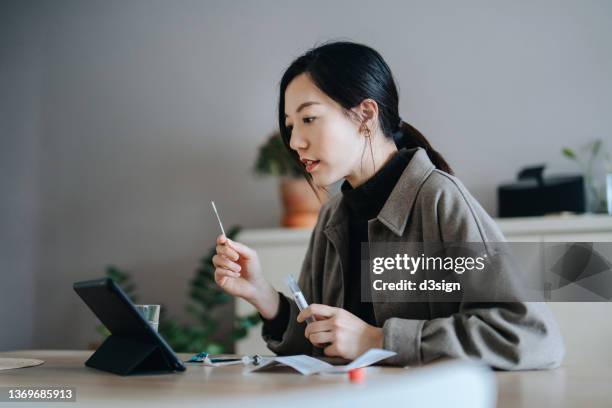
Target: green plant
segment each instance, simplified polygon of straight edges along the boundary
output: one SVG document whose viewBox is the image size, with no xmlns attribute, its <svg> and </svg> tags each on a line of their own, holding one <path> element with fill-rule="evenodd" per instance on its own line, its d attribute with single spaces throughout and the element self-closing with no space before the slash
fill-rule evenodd
<svg viewBox="0 0 612 408">
<path fill-rule="evenodd" d="M 233 299 L 228 295 L 214 282 L 214 267 L 212 263 L 212 258 L 216 252 L 213 246 L 201 260 L 194 277 L 189 284 L 189 301 L 186 306 L 186 310 L 195 320 L 195 324 L 182 324 L 168 316 L 163 305 L 160 317 L 159 332 L 175 351 L 192 353 L 204 351 L 215 354 L 231 351 L 214 338 L 220 325 L 219 318 L 215 316 L 215 312 L 219 307 L 227 304 Z M 259 314 L 255 312 L 247 316 L 233 317 L 233 327 L 229 337 L 233 341 L 243 338 L 248 334 L 248 330 L 254 326 L 260 321 Z M 123 287 L 134 289 L 134 285 L 130 283 L 129 274 L 113 267 L 112 276 L 108 275 L 109 269 L 107 267 L 107 276 L 119 279 L 118 283 Z M 239 231 L 239 227 L 233 227 L 228 230 L 227 236 L 232 240 Z"/>
<path fill-rule="evenodd" d="M 566 147 L 562 148 L 562 154 L 567 158 L 577 163 L 583 173 L 586 185 L 589 209 L 595 212 L 604 212 L 606 207 L 605 188 L 605 184 L 597 179 L 597 166 L 602 155 L 603 141 L 599 138 L 579 148 L 579 153 L 570 148 Z M 611 161 L 610 154 L 605 153 L 603 158 L 605 163 L 606 171 L 611 171 Z"/>
<path fill-rule="evenodd" d="M 262 175 L 283 176 L 298 177 L 303 176 L 304 172 L 303 168 L 295 160 L 286 149 L 279 133 L 275 131 L 259 149 L 258 155 L 254 167 L 255 174 Z"/>
</svg>

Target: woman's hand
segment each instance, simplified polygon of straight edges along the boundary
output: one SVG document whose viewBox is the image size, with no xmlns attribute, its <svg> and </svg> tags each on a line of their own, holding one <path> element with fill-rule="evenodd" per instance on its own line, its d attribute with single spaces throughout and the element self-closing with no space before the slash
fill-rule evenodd
<svg viewBox="0 0 612 408">
<path fill-rule="evenodd" d="M 215 270 L 214 278 L 216 283 L 227 293 L 233 296 L 241 297 L 256 307 L 262 316 L 267 319 L 273 318 L 277 314 L 279 303 L 279 297 L 277 292 L 266 280 L 263 275 L 257 252 L 243 244 L 228 239 L 220 234 L 217 239 L 216 254 L 212 259 Z"/>
<path fill-rule="evenodd" d="M 325 344 L 324 354 L 328 356 L 338 356 L 346 359 L 353 360 L 371 348 L 383 348 L 383 333 L 382 329 L 368 324 L 351 313 L 343 309 L 320 304 L 312 304 L 297 316 L 297 321 L 301 322 L 313 315 L 317 321 L 308 324 L 305 330 L 305 335 L 314 346 L 319 347 Z"/>
</svg>

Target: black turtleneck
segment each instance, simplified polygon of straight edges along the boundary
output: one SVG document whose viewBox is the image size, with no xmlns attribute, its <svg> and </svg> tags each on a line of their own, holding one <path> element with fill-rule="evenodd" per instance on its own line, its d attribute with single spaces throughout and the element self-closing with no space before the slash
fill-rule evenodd
<svg viewBox="0 0 612 408">
<path fill-rule="evenodd" d="M 348 264 L 344 268 L 344 309 L 354 314 L 370 325 L 376 324 L 371 302 L 361 302 L 361 273 L 360 269 L 361 257 L 361 243 L 368 243 L 368 220 L 376 218 L 414 153 L 416 149 L 401 149 L 389 159 L 387 163 L 367 181 L 355 188 L 346 180 L 341 186 L 342 200 L 348 212 L 349 242 L 349 255 Z M 289 305 L 286 297 L 279 294 L 280 298 L 279 310 L 276 317 L 270 320 L 263 319 L 263 333 L 280 340 L 287 326 L 289 317 Z"/>
</svg>

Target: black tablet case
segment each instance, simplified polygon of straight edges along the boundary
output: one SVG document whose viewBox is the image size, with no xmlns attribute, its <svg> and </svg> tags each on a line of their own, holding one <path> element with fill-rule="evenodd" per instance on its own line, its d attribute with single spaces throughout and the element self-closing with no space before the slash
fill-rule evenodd
<svg viewBox="0 0 612 408">
<path fill-rule="evenodd" d="M 120 287 L 109 279 L 101 279 L 93 281 L 78 282 L 74 284 L 74 289 L 99 319 L 108 326 L 111 331 L 120 331 L 122 335 L 112 333 L 84 364 L 89 367 L 121 375 L 164 373 L 172 372 L 185 367 L 181 365 L 177 367 L 168 358 L 159 344 L 153 344 L 156 340 L 163 343 L 163 339 L 158 335 L 138 313 Z"/>
<path fill-rule="evenodd" d="M 89 359 L 85 363 L 86 366 L 121 375 L 139 374 L 158 372 L 163 372 L 174 371 L 173 367 L 168 361 L 159 346 L 116 336 L 111 334 Z"/>
</svg>

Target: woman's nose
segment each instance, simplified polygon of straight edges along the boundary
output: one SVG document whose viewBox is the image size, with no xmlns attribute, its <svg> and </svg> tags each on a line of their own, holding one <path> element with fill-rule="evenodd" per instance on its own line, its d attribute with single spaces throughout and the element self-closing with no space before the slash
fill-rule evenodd
<svg viewBox="0 0 612 408">
<path fill-rule="evenodd" d="M 290 139 L 290 146 L 293 150 L 304 149 L 308 147 L 307 141 L 301 136 L 299 132 L 294 129 L 292 132 Z"/>
</svg>

